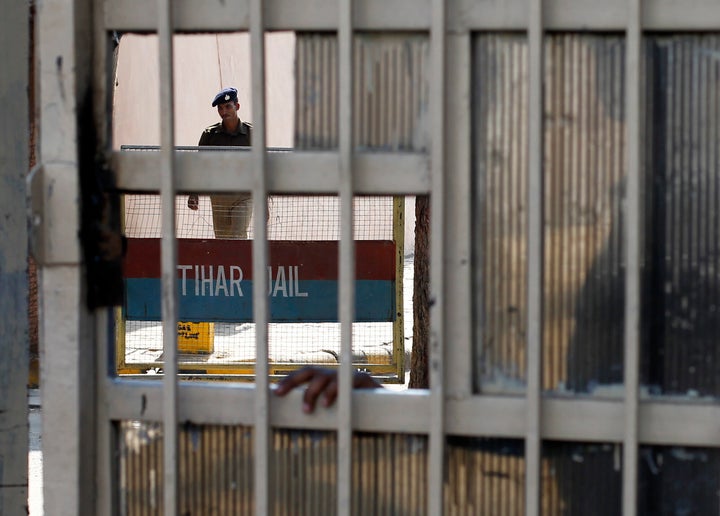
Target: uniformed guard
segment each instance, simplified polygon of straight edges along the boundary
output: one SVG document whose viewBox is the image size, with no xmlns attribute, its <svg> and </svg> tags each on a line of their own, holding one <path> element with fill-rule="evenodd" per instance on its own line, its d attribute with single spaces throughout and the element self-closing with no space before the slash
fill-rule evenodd
<svg viewBox="0 0 720 516">
<path fill-rule="evenodd" d="M 239 117 L 239 107 L 237 89 L 228 86 L 216 94 L 212 102 L 212 107 L 216 107 L 221 121 L 206 128 L 201 135 L 198 146 L 230 146 L 249 147 L 251 143 L 252 128 L 250 124 L 242 121 Z M 252 200 L 250 192 L 240 194 L 218 194 L 210 196 L 212 208 L 214 233 L 216 238 L 235 239 L 246 239 L 252 212 Z M 189 196 L 187 204 L 190 209 L 197 210 L 199 203 L 198 194 L 193 194 Z"/>
<path fill-rule="evenodd" d="M 238 114 L 240 105 L 238 100 L 237 89 L 230 87 L 223 89 L 216 94 L 212 102 L 212 107 L 216 107 L 221 121 L 206 128 L 201 136 L 198 145 L 225 146 L 251 146 L 251 128 L 250 124 L 241 121 Z"/>
</svg>

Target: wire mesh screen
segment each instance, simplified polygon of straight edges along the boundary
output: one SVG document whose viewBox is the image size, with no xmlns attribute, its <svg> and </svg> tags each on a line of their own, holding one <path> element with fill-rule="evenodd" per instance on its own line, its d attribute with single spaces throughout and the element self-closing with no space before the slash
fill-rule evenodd
<svg viewBox="0 0 720 516">
<path fill-rule="evenodd" d="M 332 196 L 268 196 L 268 239 L 273 240 L 339 240 L 339 198 Z M 393 198 L 389 196 L 357 197 L 354 202 L 355 221 L 353 231 L 356 240 L 391 240 L 393 236 Z M 156 195 L 145 195 L 125 194 L 125 233 L 128 238 L 160 238 L 162 233 L 160 222 L 160 197 Z M 213 223 L 213 209 L 210 196 L 199 195 L 198 210 L 192 210 L 187 207 L 188 195 L 178 195 L 176 201 L 176 225 L 178 238 L 216 239 Z M 244 205 L 240 210 L 231 206 L 221 206 L 219 210 L 225 217 L 246 217 L 249 213 L 248 238 L 253 239 L 253 208 Z M 225 235 L 216 238 L 233 238 Z"/>
<path fill-rule="evenodd" d="M 181 321 L 178 326 L 178 340 L 181 370 L 209 374 L 251 374 L 255 357 L 255 324 L 238 318 L 235 322 L 220 322 L 211 316 L 206 323 L 198 320 Z M 213 241 L 253 239 L 253 218 L 258 212 L 248 193 L 227 193 L 222 195 L 199 195 L 193 207 L 190 195 L 178 195 L 176 199 L 176 235 L 178 239 Z M 303 196 L 275 195 L 267 198 L 267 218 L 268 238 L 272 241 L 339 241 L 339 199 L 335 196 Z M 331 364 L 339 362 L 340 344 L 340 324 L 336 322 L 300 321 L 294 322 L 274 322 L 269 325 L 269 357 L 272 364 L 271 373 L 282 374 L 302 364 L 313 363 Z M 126 311 L 120 323 L 119 370 L 128 373 L 162 372 L 163 366 L 161 320 L 137 320 Z M 353 351 L 355 364 L 374 367 L 379 376 L 389 373 L 397 360 L 398 346 L 404 354 L 404 338 L 398 338 L 394 322 L 378 320 L 378 322 L 356 322 L 353 326 Z M 354 199 L 354 236 L 357 241 L 394 241 L 395 209 L 399 205 L 392 196 L 367 196 Z M 159 195 L 126 194 L 124 198 L 124 231 L 127 239 L 159 239 L 162 233 Z M 288 288 L 293 289 L 293 272 L 291 268 L 271 272 L 270 282 L 287 281 Z M 156 148 L 125 146 L 123 151 L 150 151 Z M 296 269 L 294 285 L 301 295 Z M 144 254 L 140 260 L 152 260 L 156 258 Z M 412 274 L 410 261 L 403 269 Z"/>
</svg>

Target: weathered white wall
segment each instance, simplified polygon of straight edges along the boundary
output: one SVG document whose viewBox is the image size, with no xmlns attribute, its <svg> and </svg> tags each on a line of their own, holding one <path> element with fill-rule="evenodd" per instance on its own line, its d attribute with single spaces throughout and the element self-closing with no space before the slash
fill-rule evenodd
<svg viewBox="0 0 720 516">
<path fill-rule="evenodd" d="M 4 6 L 3 15 L 0 19 L 0 46 L 4 49 L 0 56 L 0 149 L 0 351 L 2 355 L 0 362 L 0 514 L 17 515 L 25 513 L 28 493 L 28 416 L 26 387 L 28 379 L 28 303 L 26 194 L 25 181 L 29 161 L 28 100 L 28 5 L 21 2 L 11 2 Z"/>
<path fill-rule="evenodd" d="M 240 115 L 243 120 L 252 123 L 250 52 L 248 33 L 224 34 L 178 35 L 174 41 L 174 52 L 176 145 L 196 145 L 204 128 L 220 120 L 211 103 L 216 93 L 222 88 L 231 86 L 239 89 Z M 158 41 L 155 35 L 128 34 L 121 37 L 118 55 L 113 114 L 113 147 L 118 148 L 122 145 L 158 145 L 160 141 L 158 103 L 160 92 L 158 69 Z M 274 147 L 289 147 L 293 145 L 294 107 L 294 55 L 295 35 L 290 32 L 270 33 L 266 38 L 266 105 L 267 145 Z"/>
</svg>

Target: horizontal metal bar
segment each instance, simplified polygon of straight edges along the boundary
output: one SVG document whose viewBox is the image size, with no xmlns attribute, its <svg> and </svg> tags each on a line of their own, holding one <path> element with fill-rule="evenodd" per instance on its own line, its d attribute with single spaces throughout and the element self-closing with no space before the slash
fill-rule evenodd
<svg viewBox="0 0 720 516">
<path fill-rule="evenodd" d="M 180 373 L 186 375 L 186 379 L 214 381 L 218 380 L 225 381 L 243 381 L 254 377 L 254 362 L 238 362 L 210 364 L 199 362 L 186 362 L 178 364 Z M 144 377 L 145 371 L 156 369 L 162 366 L 162 362 L 135 362 L 127 363 L 118 371 L 121 376 L 135 379 L 148 380 Z M 369 356 L 367 362 L 358 363 L 356 366 L 368 371 L 374 376 L 384 375 L 389 376 L 397 372 L 396 364 L 373 363 L 373 357 Z M 294 362 L 290 363 L 272 362 L 270 368 L 270 374 L 284 375 L 289 371 L 314 364 L 310 362 Z M 322 367 L 336 367 L 336 365 L 327 364 Z M 162 375 L 157 375 L 159 381 Z M 387 358 L 386 352 L 382 357 Z"/>
<path fill-rule="evenodd" d="M 423 30 L 429 26 L 429 0 L 364 0 L 360 2 L 353 2 L 353 9 L 352 20 L 354 30 Z M 323 0 L 312 0 L 306 3 L 295 0 L 272 0 L 268 4 L 267 26 L 272 29 L 289 30 L 318 30 L 317 25 L 322 23 L 323 30 L 336 30 L 340 18 L 337 10 L 340 3 L 336 0 L 329 1 Z"/>
<path fill-rule="evenodd" d="M 710 402 L 668 401 L 640 401 L 639 443 L 644 444 L 699 446 L 717 446 L 717 437 L 720 433 L 720 406 Z M 541 434 L 543 439 L 594 442 L 621 442 L 624 434 L 623 399 L 543 399 Z M 429 390 L 404 390 L 353 391 L 354 427 L 356 431 L 427 434 L 430 428 L 429 413 Z M 525 434 L 527 404 L 524 398 L 505 396 L 476 396 L 462 400 L 448 400 L 446 407 L 446 427 L 448 435 L 471 435 L 522 439 Z M 179 420 L 206 424 L 251 425 L 254 386 L 245 384 L 222 384 L 181 382 L 179 389 Z M 114 380 L 108 382 L 108 417 L 113 420 L 135 420 L 160 421 L 162 417 L 161 382 L 134 380 Z M 272 427 L 331 430 L 337 427 L 337 410 L 319 407 L 312 416 L 302 413 L 302 389 L 281 398 L 271 396 L 271 423 Z"/>
<path fill-rule="evenodd" d="M 718 439 L 720 432 L 720 408 L 717 404 L 695 405 L 690 405 L 670 403 L 655 403 L 651 404 L 640 402 L 639 407 L 639 438 L 640 444 L 646 443 L 676 445 L 692 445 L 717 447 Z"/>
<path fill-rule="evenodd" d="M 609 0 L 602 2 L 591 0 L 544 0 L 543 5 L 543 26 L 546 31 L 625 31 L 627 24 L 627 0 Z M 525 31 L 528 13 L 525 0 L 488 0 L 480 2 L 473 0 L 456 0 L 450 3 L 449 25 L 452 30 L 514 30 Z M 679 2 L 672 0 L 658 0 L 651 2 L 645 2 L 642 24 L 642 29 L 648 31 L 676 31 L 717 30 L 717 18 L 720 14 L 720 4 L 711 0 L 694 0 Z"/>
<path fill-rule="evenodd" d="M 543 25 L 548 30 L 575 30 L 624 31 L 627 24 L 627 0 L 609 0 L 602 2 L 591 0 L 549 0 L 544 2 Z M 447 22 L 450 31 L 485 30 L 525 30 L 528 22 L 526 0 L 450 0 L 448 4 Z M 430 31 L 430 0 L 366 0 L 354 4 L 353 24 L 355 30 L 381 30 Z M 674 31 L 717 30 L 717 21 L 720 17 L 720 3 L 713 0 L 657 0 L 645 3 L 641 28 L 650 31 Z M 187 32 L 218 31 L 247 31 L 249 26 L 248 0 L 230 0 L 207 3 L 184 0 L 175 2 L 174 18 L 177 30 Z M 266 2 L 266 29 L 271 30 L 335 31 L 338 23 L 337 0 L 273 0 Z M 107 30 L 155 32 L 157 25 L 157 15 L 155 3 L 141 0 L 114 0 L 105 2 L 105 22 Z"/>
<path fill-rule="evenodd" d="M 254 401 L 254 386 L 245 384 L 181 383 L 179 395 L 180 405 L 179 420 L 208 424 L 253 425 L 252 405 Z M 361 431 L 383 430 L 396 432 L 422 433 L 427 424 L 421 415 L 426 413 L 427 399 L 425 391 L 409 391 L 399 398 L 392 390 L 353 391 L 353 405 L 357 412 L 353 416 L 364 423 L 360 426 L 354 425 L 355 429 Z M 160 390 L 161 382 L 149 381 L 113 381 L 108 388 L 109 418 L 115 420 L 135 420 L 160 421 L 162 400 Z M 291 428 L 313 428 L 331 430 L 337 429 L 337 406 L 330 409 L 318 408 L 314 415 L 306 415 L 301 411 L 303 393 L 301 389 L 282 398 L 271 396 L 271 424 L 276 427 Z M 371 413 L 379 406 L 375 403 L 368 403 L 367 399 L 380 400 L 384 410 L 394 415 L 379 428 L 376 422 L 377 413 Z"/>
<path fill-rule="evenodd" d="M 354 30 L 421 30 L 429 28 L 429 0 L 367 0 L 354 5 Z M 323 31 L 337 30 L 338 20 L 338 2 L 334 0 L 311 0 L 303 3 L 293 0 L 273 0 L 265 3 L 265 26 L 267 30 Z M 249 27 L 249 0 L 232 0 L 206 4 L 185 0 L 175 3 L 175 24 L 178 31 L 247 31 Z M 107 30 L 136 31 L 155 31 L 157 16 L 155 6 L 140 0 L 112 0 L 105 3 L 105 21 Z"/>
<path fill-rule="evenodd" d="M 429 157 L 424 153 L 401 153 L 359 152 L 354 154 L 355 194 L 424 194 L 429 192 Z M 250 153 L 227 150 L 208 152 L 176 152 L 175 158 L 176 183 L 179 191 L 202 193 L 216 191 L 251 191 L 253 186 L 252 157 Z M 337 152 L 269 152 L 266 167 L 268 191 L 272 193 L 303 193 L 336 194 L 339 188 L 338 161 Z M 155 152 L 114 152 L 111 158 L 119 189 L 133 191 L 158 191 L 160 186 L 159 163 L 159 154 Z"/>
</svg>

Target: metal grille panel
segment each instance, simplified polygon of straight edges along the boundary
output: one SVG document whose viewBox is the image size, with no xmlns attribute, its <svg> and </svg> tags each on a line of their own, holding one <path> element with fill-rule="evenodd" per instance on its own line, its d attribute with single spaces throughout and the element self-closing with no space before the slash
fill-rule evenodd
<svg viewBox="0 0 720 516">
<path fill-rule="evenodd" d="M 255 514 L 271 514 L 275 497 L 275 424 L 321 427 L 333 431 L 335 511 L 349 515 L 354 504 L 354 429 L 418 432 L 424 457 L 412 471 L 429 514 L 468 510 L 482 466 L 463 467 L 454 460 L 457 444 L 446 442 L 448 433 L 510 435 L 524 440 L 524 514 L 540 513 L 538 486 L 551 472 L 544 438 L 622 443 L 621 492 L 615 495 L 616 445 L 590 459 L 571 444 L 560 445 L 560 459 L 572 476 L 576 455 L 603 471 L 613 510 L 618 497 L 622 513 L 717 513 L 717 404 L 700 398 L 717 396 L 720 377 L 717 356 L 717 277 L 717 31 L 720 7 L 710 0 L 668 1 L 613 0 L 605 4 L 584 0 L 477 2 L 471 0 L 262 2 L 216 3 L 122 0 L 96 3 L 50 0 L 38 4 L 41 136 L 38 178 L 42 223 L 32 229 L 43 246 L 41 265 L 47 311 L 42 316 L 47 363 L 43 393 L 44 437 L 47 505 L 60 514 L 111 514 L 117 505 L 117 421 L 144 418 L 165 424 L 160 446 L 139 467 L 140 500 L 170 514 L 180 514 L 183 454 L 200 446 L 195 426 L 178 429 L 178 421 L 248 424 L 252 430 L 242 464 Z M 121 160 L 121 187 L 135 191 L 162 190 L 163 266 L 166 286 L 175 270 L 174 198 L 177 191 L 250 190 L 264 203 L 268 192 L 340 195 L 341 269 L 352 271 L 352 199 L 355 194 L 430 193 L 433 206 L 431 280 L 431 391 L 418 396 L 351 394 L 353 272 L 344 272 L 341 284 L 342 370 L 337 410 L 310 417 L 301 413 L 298 393 L 271 403 L 268 383 L 265 285 L 256 290 L 258 384 L 252 389 L 178 385 L 175 339 L 177 296 L 167 287 L 163 298 L 167 371 L 160 386 L 108 378 L 108 312 L 86 313 L 76 217 L 86 183 L 102 164 L 84 158 L 106 156 L 108 123 L 110 34 L 115 30 L 159 33 L 159 50 L 161 153 Z M 242 162 L 252 174 L 233 178 L 227 154 L 214 161 L 173 156 L 173 34 L 177 31 L 236 31 L 250 28 L 253 119 L 259 138 Z M 337 32 L 337 56 L 324 47 L 323 90 L 331 97 L 336 74 L 337 98 L 319 114 L 319 137 L 297 146 L 324 150 L 281 157 L 265 153 L 264 31 L 280 29 Z M 370 40 L 383 31 L 429 31 L 426 72 L 433 93 L 420 103 L 394 109 L 410 95 L 373 96 L 377 78 L 421 89 L 422 84 L 392 76 L 388 69 L 414 60 L 368 47 L 370 67 L 357 65 L 357 29 Z M 471 155 L 477 200 L 490 199 L 474 215 L 476 262 L 467 254 L 471 210 L 464 211 Z M 489 284 L 473 317 L 459 308 L 458 298 L 468 307 L 474 286 Z M 469 357 L 476 342 L 476 375 L 445 375 Z M 357 146 L 380 150 L 429 149 L 424 155 L 352 152 Z M 378 407 L 421 407 L 377 422 Z M 364 455 L 386 456 L 399 442 L 374 443 Z M 671 394 L 674 400 L 640 399 L 638 375 L 652 394 Z M 573 511 L 559 488 L 550 513 Z M 253 263 L 258 271 L 267 263 L 267 248 L 255 245 Z M 197 493 L 201 514 L 218 510 L 214 500 Z M 87 446 L 67 447 L 67 435 L 88 435 Z M 581 392 L 600 394 L 604 385 L 615 398 L 569 396 Z M 570 391 L 567 396 L 541 399 L 542 390 Z M 258 241 L 267 240 L 262 219 L 253 227 Z M 192 480 L 199 485 L 221 485 L 213 475 Z M 513 488 L 496 495 L 508 504 L 520 490 Z M 679 442 L 704 449 L 646 446 Z M 493 390 L 526 396 L 473 396 Z M 388 123 L 408 116 L 421 127 Z M 285 454 L 296 449 L 292 440 L 280 443 Z M 469 66 L 480 79 L 464 84 Z M 204 456 L 222 461 L 211 445 Z M 480 35 L 477 30 L 520 31 Z M 86 489 L 98 475 L 99 490 Z M 376 481 L 369 466 L 367 487 Z M 483 78 L 483 63 L 494 71 Z M 545 31 L 577 31 L 575 36 Z"/>
</svg>

